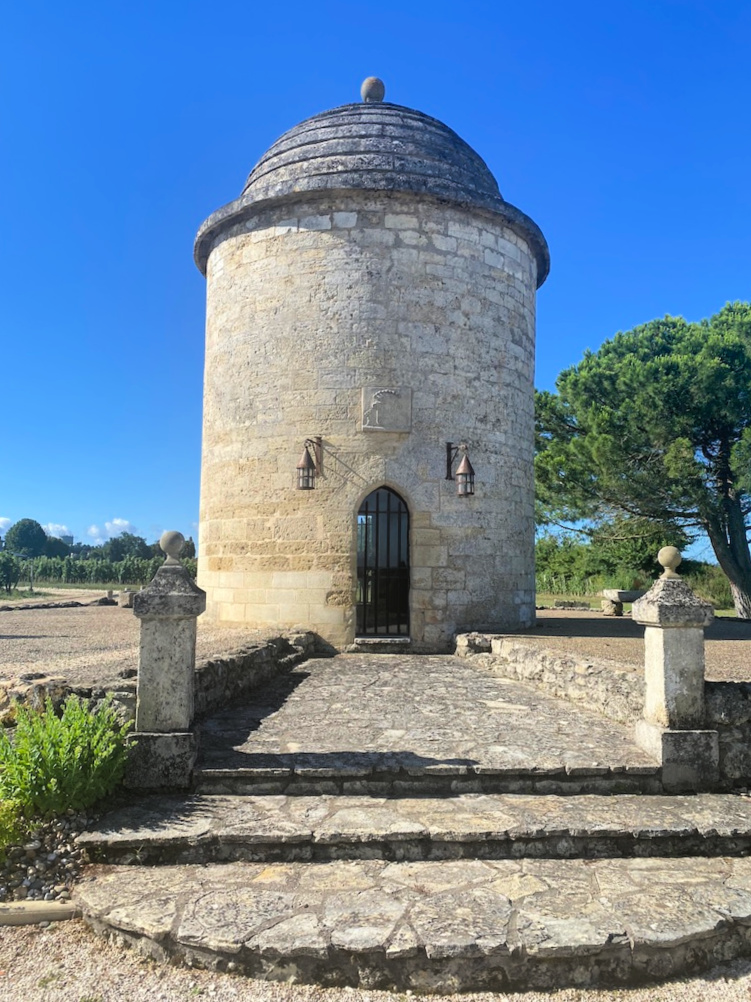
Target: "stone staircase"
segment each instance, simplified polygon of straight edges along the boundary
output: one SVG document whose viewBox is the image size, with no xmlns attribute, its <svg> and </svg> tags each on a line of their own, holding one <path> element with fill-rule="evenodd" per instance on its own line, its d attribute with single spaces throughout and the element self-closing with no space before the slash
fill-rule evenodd
<svg viewBox="0 0 751 1002">
<path fill-rule="evenodd" d="M 450 797 L 377 798 L 344 796 L 291 797 L 225 796 L 150 797 L 112 814 L 98 830 L 78 838 L 92 861 L 129 865 L 205 864 L 219 862 L 328 862 L 340 860 L 375 859 L 393 862 L 455 860 L 660 858 L 746 856 L 751 849 L 751 799 L 729 794 L 686 796 L 547 796 L 469 794 Z"/>
<path fill-rule="evenodd" d="M 629 730 L 520 682 L 487 676 L 458 658 L 385 655 L 347 656 L 305 663 L 255 694 L 252 704 L 232 707 L 204 721 L 194 790 L 187 795 L 141 797 L 123 806 L 79 840 L 95 865 L 75 896 L 90 924 L 163 960 L 172 958 L 261 978 L 427 991 L 500 990 L 632 982 L 674 976 L 751 952 L 751 799 L 728 793 L 669 796 L 662 791 L 660 769 L 632 742 Z"/>
</svg>

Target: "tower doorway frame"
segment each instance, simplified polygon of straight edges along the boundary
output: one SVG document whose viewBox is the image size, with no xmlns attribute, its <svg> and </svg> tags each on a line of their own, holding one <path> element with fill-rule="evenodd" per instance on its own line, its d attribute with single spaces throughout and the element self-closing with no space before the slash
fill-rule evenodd
<svg viewBox="0 0 751 1002">
<path fill-rule="evenodd" d="M 410 519 L 409 508 L 404 498 L 396 489 L 383 484 L 371 491 L 360 503 L 356 517 L 356 637 L 408 638 L 410 634 Z"/>
</svg>

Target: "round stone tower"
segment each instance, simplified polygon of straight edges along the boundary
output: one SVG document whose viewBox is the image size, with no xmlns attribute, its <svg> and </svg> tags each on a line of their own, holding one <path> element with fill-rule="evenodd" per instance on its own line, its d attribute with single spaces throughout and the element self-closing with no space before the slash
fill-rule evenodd
<svg viewBox="0 0 751 1002">
<path fill-rule="evenodd" d="M 207 617 L 231 625 L 310 628 L 337 648 L 386 642 L 424 651 L 446 651 L 456 630 L 497 630 L 529 625 L 534 621 L 533 394 L 536 289 L 549 272 L 547 244 L 536 223 L 501 197 L 497 183 L 481 158 L 446 125 L 419 112 L 383 101 L 382 82 L 370 77 L 363 86 L 363 101 L 316 115 L 285 133 L 257 162 L 240 197 L 208 217 L 196 238 L 195 259 L 208 281 L 198 584 L 208 592 Z"/>
</svg>

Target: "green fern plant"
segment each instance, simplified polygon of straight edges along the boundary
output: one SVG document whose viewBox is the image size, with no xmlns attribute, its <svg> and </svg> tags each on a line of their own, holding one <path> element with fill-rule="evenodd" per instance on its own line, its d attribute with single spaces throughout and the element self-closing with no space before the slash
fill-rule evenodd
<svg viewBox="0 0 751 1002">
<path fill-rule="evenodd" d="M 124 775 L 127 753 L 125 738 L 131 724 L 121 724 L 109 699 L 93 712 L 76 696 L 69 696 L 63 706 L 61 715 L 57 717 L 50 699 L 41 713 L 19 705 L 17 712 L 17 725 L 12 739 L 0 728 L 0 798 L 16 801 L 25 817 L 58 814 L 70 808 L 77 810 L 86 808 L 113 791 Z"/>
</svg>

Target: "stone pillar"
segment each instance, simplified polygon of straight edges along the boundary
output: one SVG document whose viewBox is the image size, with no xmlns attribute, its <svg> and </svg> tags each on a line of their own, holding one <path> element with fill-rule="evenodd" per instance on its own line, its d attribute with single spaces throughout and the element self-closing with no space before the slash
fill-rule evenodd
<svg viewBox="0 0 751 1002">
<path fill-rule="evenodd" d="M 125 785 L 134 788 L 186 787 L 189 783 L 196 753 L 195 738 L 190 729 L 193 717 L 196 619 L 205 609 L 206 593 L 197 587 L 178 558 L 186 540 L 179 532 L 164 532 L 159 543 L 167 557 L 150 584 L 133 596 L 134 613 L 141 621 L 141 630 L 135 731 L 128 739 L 131 745 Z"/>
<path fill-rule="evenodd" d="M 714 620 L 712 606 L 696 597 L 688 585 L 675 571 L 682 558 L 676 547 L 665 547 L 657 554 L 664 573 L 647 593 L 632 605 L 632 619 L 645 626 L 645 677 L 646 687 L 644 717 L 636 726 L 636 741 L 662 765 L 662 780 L 666 790 L 673 792 L 712 789 L 719 780 L 718 732 L 704 729 L 704 628 Z"/>
</svg>

